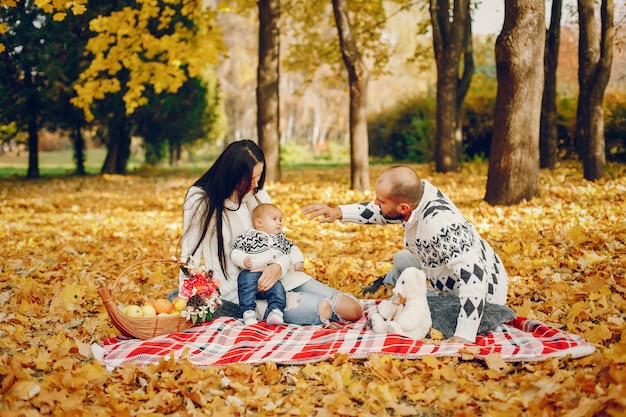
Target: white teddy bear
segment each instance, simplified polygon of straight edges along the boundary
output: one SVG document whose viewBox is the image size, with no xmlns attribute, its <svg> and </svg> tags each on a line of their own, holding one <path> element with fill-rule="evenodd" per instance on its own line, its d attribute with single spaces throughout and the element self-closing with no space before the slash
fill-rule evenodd
<svg viewBox="0 0 626 417">
<path fill-rule="evenodd" d="M 427 298 L 427 290 L 426 277 L 423 271 L 413 266 L 404 270 L 399 277 L 393 290 L 396 297 L 381 301 L 378 306 L 378 313 L 371 313 L 371 321 L 373 330 L 378 333 L 401 334 L 416 339 L 424 339 L 429 332 L 432 322 L 431 314 Z"/>
</svg>

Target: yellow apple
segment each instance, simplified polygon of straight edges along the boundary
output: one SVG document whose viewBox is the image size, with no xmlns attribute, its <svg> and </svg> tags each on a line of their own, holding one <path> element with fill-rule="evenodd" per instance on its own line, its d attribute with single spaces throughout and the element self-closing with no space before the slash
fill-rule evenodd
<svg viewBox="0 0 626 417">
<path fill-rule="evenodd" d="M 142 306 L 143 317 L 152 317 L 156 316 L 156 311 L 154 307 L 154 306 L 147 304 Z"/>
<path fill-rule="evenodd" d="M 141 307 L 137 305 L 127 305 L 124 311 L 126 315 L 133 318 L 139 318 L 143 317 L 143 312 Z"/>
<path fill-rule="evenodd" d="M 186 307 L 187 306 L 187 302 L 185 298 L 181 297 L 176 297 L 172 302 L 174 310 L 178 312 L 179 312 L 183 311 Z"/>
</svg>

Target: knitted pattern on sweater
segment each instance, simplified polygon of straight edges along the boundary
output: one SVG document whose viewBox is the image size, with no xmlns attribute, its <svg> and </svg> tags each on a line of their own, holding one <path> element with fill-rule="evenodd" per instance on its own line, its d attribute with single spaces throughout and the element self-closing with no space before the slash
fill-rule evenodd
<svg viewBox="0 0 626 417">
<path fill-rule="evenodd" d="M 500 258 L 445 194 L 427 181 L 423 179 L 424 191 L 423 197 L 407 221 L 402 223 L 404 227 L 405 247 L 413 253 L 422 266 L 432 286 L 441 294 L 458 296 L 462 307 L 459 313 L 455 335 L 474 342 L 486 301 L 498 304 L 505 304 L 508 290 L 508 278 L 504 267 Z M 343 214 L 342 221 L 370 224 L 398 223 L 382 218 L 379 206 L 370 202 L 339 206 Z"/>
<path fill-rule="evenodd" d="M 252 263 L 251 269 L 262 267 L 274 262 L 282 256 L 288 256 L 292 265 L 298 262 L 304 262 L 304 258 L 298 247 L 287 238 L 283 232 L 273 235 L 257 230 L 250 230 L 250 231 L 237 237 L 233 246 L 231 257 L 238 266 L 243 267 L 243 259 L 249 255 Z"/>
</svg>

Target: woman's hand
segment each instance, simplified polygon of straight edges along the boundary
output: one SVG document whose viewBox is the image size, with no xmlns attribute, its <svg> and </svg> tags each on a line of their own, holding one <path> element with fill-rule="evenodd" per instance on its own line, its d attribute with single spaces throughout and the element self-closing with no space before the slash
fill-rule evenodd
<svg viewBox="0 0 626 417">
<path fill-rule="evenodd" d="M 314 204 L 305 207 L 302 212 L 306 215 L 309 215 L 307 219 L 311 220 L 319 217 L 318 221 L 321 223 L 331 223 L 342 218 L 342 214 L 341 210 L 337 207 L 331 207 L 327 205 L 323 204 Z"/>
<path fill-rule="evenodd" d="M 262 275 L 258 278 L 258 292 L 264 292 L 273 287 L 280 278 L 282 273 L 282 269 L 280 265 L 276 263 L 273 263 L 268 265 L 263 268 L 256 269 L 251 272 L 257 272 L 262 271 Z"/>
</svg>

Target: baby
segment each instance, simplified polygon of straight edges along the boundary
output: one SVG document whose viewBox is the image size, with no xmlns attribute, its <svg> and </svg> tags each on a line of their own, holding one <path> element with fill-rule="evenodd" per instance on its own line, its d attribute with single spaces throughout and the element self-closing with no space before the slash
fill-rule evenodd
<svg viewBox="0 0 626 417">
<path fill-rule="evenodd" d="M 245 325 L 257 324 L 256 312 L 256 298 L 266 299 L 268 303 L 266 322 L 270 325 L 278 325 L 284 323 L 283 314 L 286 303 L 286 292 L 280 280 L 271 288 L 264 292 L 258 292 L 258 280 L 262 273 L 251 271 L 275 262 L 280 258 L 285 257 L 296 271 L 304 271 L 304 258 L 299 248 L 286 238 L 282 230 L 282 213 L 279 208 L 272 204 L 260 204 L 252 211 L 253 229 L 237 237 L 234 244 L 230 255 L 233 262 L 239 267 L 245 269 L 238 275 L 238 289 L 239 303 Z"/>
</svg>

